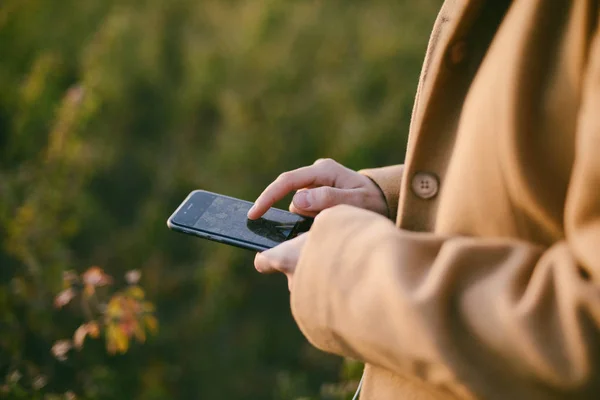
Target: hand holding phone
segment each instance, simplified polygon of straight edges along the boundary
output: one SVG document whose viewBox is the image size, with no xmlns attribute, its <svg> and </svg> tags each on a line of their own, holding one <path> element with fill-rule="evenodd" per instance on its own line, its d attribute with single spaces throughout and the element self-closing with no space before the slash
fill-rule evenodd
<svg viewBox="0 0 600 400">
<path fill-rule="evenodd" d="M 308 230 L 312 223 L 312 218 L 305 217 L 279 209 L 271 208 L 262 217 L 255 220 L 248 220 L 247 214 L 253 204 L 247 201 L 201 190 L 196 190 L 189 194 L 167 221 L 167 225 L 173 230 L 184 233 L 250 250 L 259 251 L 267 250 Z"/>
<path fill-rule="evenodd" d="M 290 211 L 306 216 L 314 217 L 323 210 L 342 204 L 350 205 L 369 210 L 388 216 L 388 207 L 382 192 L 376 184 L 368 177 L 360 173 L 347 168 L 331 159 L 319 159 L 312 165 L 283 173 L 262 192 L 247 216 L 251 219 L 259 218 L 275 203 L 283 198 L 291 192 L 298 190 L 290 207 Z"/>
</svg>

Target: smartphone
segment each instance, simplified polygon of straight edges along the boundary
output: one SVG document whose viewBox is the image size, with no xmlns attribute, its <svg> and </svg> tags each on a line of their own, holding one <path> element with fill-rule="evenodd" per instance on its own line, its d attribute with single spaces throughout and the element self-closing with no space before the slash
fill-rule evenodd
<svg viewBox="0 0 600 400">
<path fill-rule="evenodd" d="M 253 203 L 223 195 L 200 190 L 196 190 L 190 193 L 168 220 L 167 224 L 170 229 L 183 233 L 194 235 L 202 238 L 242 248 L 260 252 L 269 249 L 310 229 L 313 219 L 275 208 L 268 210 L 262 218 L 255 220 L 249 220 L 246 215 Z"/>
</svg>

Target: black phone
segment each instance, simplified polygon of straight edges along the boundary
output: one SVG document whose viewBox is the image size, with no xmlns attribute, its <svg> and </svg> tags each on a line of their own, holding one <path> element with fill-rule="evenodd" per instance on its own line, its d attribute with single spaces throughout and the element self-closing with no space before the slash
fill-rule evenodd
<svg viewBox="0 0 600 400">
<path fill-rule="evenodd" d="M 167 224 L 170 229 L 180 232 L 254 251 L 264 251 L 309 230 L 314 219 L 275 208 L 269 209 L 264 216 L 256 220 L 248 220 L 247 214 L 253 203 L 223 195 L 200 190 L 196 190 L 190 193 L 168 220 Z"/>
</svg>

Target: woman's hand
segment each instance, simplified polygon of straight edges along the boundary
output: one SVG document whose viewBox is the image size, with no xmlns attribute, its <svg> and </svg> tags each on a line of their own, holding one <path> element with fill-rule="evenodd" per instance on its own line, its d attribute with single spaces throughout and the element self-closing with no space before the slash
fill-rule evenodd
<svg viewBox="0 0 600 400">
<path fill-rule="evenodd" d="M 258 219 L 274 204 L 293 191 L 297 191 L 289 208 L 291 212 L 313 217 L 323 210 L 341 204 L 346 204 L 370 210 L 386 216 L 388 215 L 387 203 L 379 187 L 368 177 L 345 167 L 331 159 L 320 159 L 310 166 L 283 173 L 264 190 L 248 213 L 248 219 Z"/>
</svg>

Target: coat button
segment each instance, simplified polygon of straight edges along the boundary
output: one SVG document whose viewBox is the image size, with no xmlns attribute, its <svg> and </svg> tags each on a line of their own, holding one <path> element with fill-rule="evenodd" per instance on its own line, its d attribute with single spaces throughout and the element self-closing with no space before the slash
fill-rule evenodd
<svg viewBox="0 0 600 400">
<path fill-rule="evenodd" d="M 428 199 L 432 198 L 438 194 L 439 188 L 439 182 L 437 176 L 431 173 L 424 172 L 420 172 L 415 174 L 412 180 L 412 189 L 416 196 L 422 199 Z"/>
<path fill-rule="evenodd" d="M 463 40 L 459 40 L 451 45 L 448 50 L 447 54 L 447 58 L 448 62 L 451 66 L 457 66 L 463 62 L 467 55 L 467 43 Z"/>
</svg>

